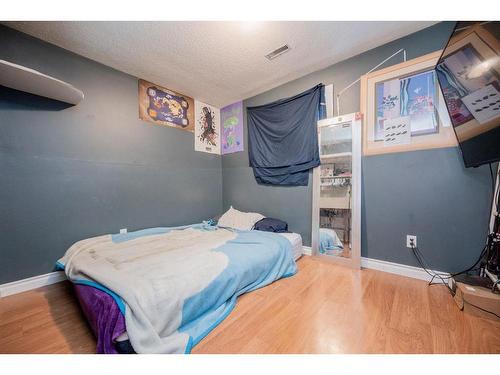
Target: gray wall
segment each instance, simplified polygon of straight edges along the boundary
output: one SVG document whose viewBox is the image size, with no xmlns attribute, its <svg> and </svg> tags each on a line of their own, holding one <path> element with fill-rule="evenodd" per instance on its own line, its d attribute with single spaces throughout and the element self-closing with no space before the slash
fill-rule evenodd
<svg viewBox="0 0 500 375">
<path fill-rule="evenodd" d="M 485 241 L 491 196 L 489 171 L 487 165 L 476 169 L 465 169 L 457 148 L 441 149 L 363 157 L 362 208 L 362 256 L 412 265 L 418 265 L 405 245 L 406 234 L 417 234 L 419 247 L 435 269 L 455 271 L 471 263 L 478 255 Z M 288 221 L 291 230 L 301 233 L 306 245 L 311 245 L 311 200 L 312 196 L 311 179 L 308 187 L 273 187 L 257 185 L 248 162 L 247 151 L 224 156 L 222 161 L 223 175 L 223 201 L 225 209 L 232 205 L 236 208 L 255 211 Z M 327 84 L 333 83 L 336 91 L 341 89 L 400 48 L 406 48 L 409 59 L 443 48 L 454 23 L 441 23 L 301 78 L 244 101 L 245 106 L 259 105 L 296 94 L 321 82 Z M 341 108 L 343 113 L 359 112 L 359 84 L 342 96 Z M 397 59 L 389 64 L 401 62 Z"/>
<path fill-rule="evenodd" d="M 121 228 L 132 230 L 148 227 L 193 223 L 219 214 L 222 208 L 222 187 L 221 160 L 219 156 L 195 152 L 193 134 L 175 129 L 157 126 L 138 119 L 137 79 L 115 70 L 0 25 L 0 58 L 36 69 L 71 83 L 85 92 L 85 99 L 76 107 L 62 108 L 59 104 L 27 94 L 0 89 L 0 283 L 50 272 L 55 262 L 72 243 L 90 236 L 116 232 Z"/>
</svg>

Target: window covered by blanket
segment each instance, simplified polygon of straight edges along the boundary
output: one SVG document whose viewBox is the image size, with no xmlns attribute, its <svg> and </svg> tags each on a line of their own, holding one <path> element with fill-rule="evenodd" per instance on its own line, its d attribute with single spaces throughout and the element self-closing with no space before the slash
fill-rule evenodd
<svg viewBox="0 0 500 375">
<path fill-rule="evenodd" d="M 326 117 L 326 109 L 324 97 L 324 85 L 320 84 L 304 92 L 290 98 L 283 99 L 264 105 L 247 108 L 248 130 L 248 144 L 250 165 L 253 169 L 255 177 L 258 183 L 271 185 L 308 186 L 309 170 L 320 164 L 316 126 L 317 121 Z"/>
</svg>

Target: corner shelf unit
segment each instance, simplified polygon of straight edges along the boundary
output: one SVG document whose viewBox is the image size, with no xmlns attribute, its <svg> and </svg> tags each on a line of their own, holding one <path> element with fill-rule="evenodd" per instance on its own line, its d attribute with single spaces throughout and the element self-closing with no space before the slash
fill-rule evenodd
<svg viewBox="0 0 500 375">
<path fill-rule="evenodd" d="M 16 64 L 4 60 L 0 60 L 0 85 L 13 89 L 33 94 L 73 105 L 77 105 L 84 97 L 84 93 L 80 90 L 68 83 L 35 70 Z"/>
</svg>

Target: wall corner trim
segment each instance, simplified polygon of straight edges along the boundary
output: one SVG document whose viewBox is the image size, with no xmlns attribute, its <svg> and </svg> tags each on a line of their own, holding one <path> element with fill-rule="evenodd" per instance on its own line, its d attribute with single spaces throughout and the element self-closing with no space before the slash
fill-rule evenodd
<svg viewBox="0 0 500 375">
<path fill-rule="evenodd" d="M 3 284 L 0 285 L 0 298 L 30 290 L 49 285 L 60 282 L 66 280 L 66 274 L 62 271 L 57 271 L 49 273 L 32 277 Z"/>
</svg>

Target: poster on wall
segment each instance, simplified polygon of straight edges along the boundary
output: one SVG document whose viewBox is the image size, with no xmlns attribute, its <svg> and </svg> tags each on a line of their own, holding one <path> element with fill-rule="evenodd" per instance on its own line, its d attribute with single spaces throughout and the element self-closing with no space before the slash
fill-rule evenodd
<svg viewBox="0 0 500 375">
<path fill-rule="evenodd" d="M 438 131 L 438 122 L 437 111 L 435 105 L 437 102 L 437 84 L 434 71 L 422 72 L 400 80 L 400 91 L 401 95 L 400 108 L 401 116 L 410 116 L 411 136 L 434 133 Z"/>
<path fill-rule="evenodd" d="M 436 133 L 439 131 L 438 126 L 439 125 L 438 114 L 435 104 L 437 103 L 437 84 L 434 71 L 430 70 L 425 72 L 419 73 L 400 79 L 399 78 L 377 83 L 376 86 L 376 118 L 374 139 L 377 141 L 381 140 L 385 140 L 385 129 L 384 122 L 393 119 L 401 117 L 409 117 L 410 121 L 411 136 Z"/>
<path fill-rule="evenodd" d="M 198 151 L 216 154 L 221 154 L 220 139 L 220 109 L 199 101 L 195 101 L 195 150 Z"/>
<path fill-rule="evenodd" d="M 220 110 L 221 122 L 221 154 L 226 154 L 243 151 L 243 103 L 240 101 L 227 106 Z"/>
<path fill-rule="evenodd" d="M 143 80 L 139 80 L 139 115 L 140 119 L 151 122 L 158 125 L 167 126 L 187 131 L 194 132 L 195 127 L 194 104 L 194 100 L 187 96 Z"/>
</svg>

